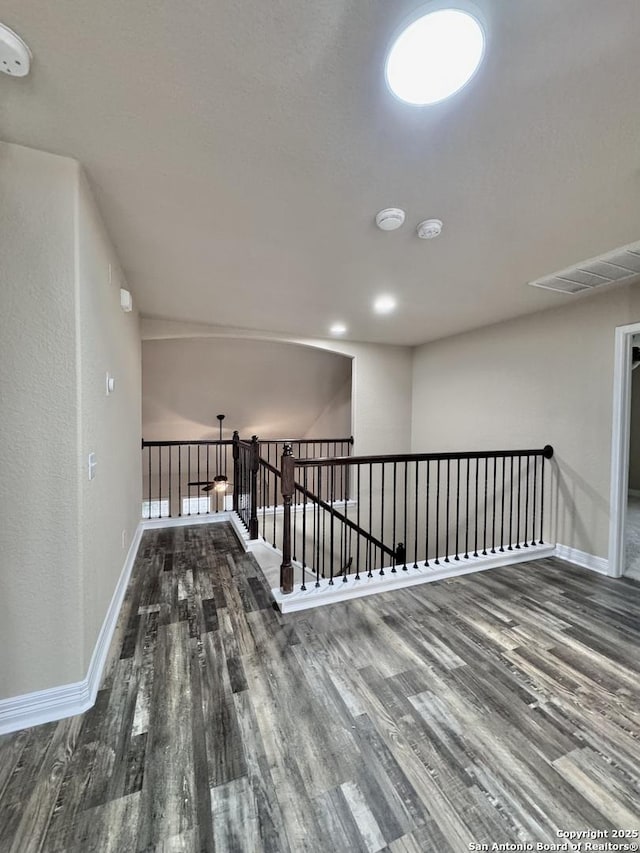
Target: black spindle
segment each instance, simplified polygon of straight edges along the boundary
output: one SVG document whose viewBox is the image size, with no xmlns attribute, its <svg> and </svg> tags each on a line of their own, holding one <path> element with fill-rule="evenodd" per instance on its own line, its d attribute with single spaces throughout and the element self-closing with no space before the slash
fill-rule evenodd
<svg viewBox="0 0 640 853">
<path fill-rule="evenodd" d="M 446 522 L 445 527 L 446 531 L 445 550 L 445 557 L 444 562 L 449 563 L 449 528 L 450 506 L 450 460 L 448 457 L 446 470 L 447 474 L 446 495 Z"/>
<path fill-rule="evenodd" d="M 482 554 L 487 556 L 487 514 L 488 492 L 488 457 L 485 457 L 485 464 L 484 489 L 483 534 L 483 549 Z"/>
<path fill-rule="evenodd" d="M 436 520 L 435 535 L 436 539 L 435 544 L 435 558 L 434 563 L 439 566 L 439 525 L 440 503 L 440 458 L 437 461 L 437 474 L 436 497 Z"/>
<path fill-rule="evenodd" d="M 528 536 L 529 499 L 530 485 L 530 456 L 527 454 L 526 471 L 526 481 L 525 502 L 524 525 L 524 534 L 523 541 L 524 547 L 529 547 Z"/>
<path fill-rule="evenodd" d="M 517 540 L 515 545 L 516 549 L 520 549 L 520 524 L 521 502 L 521 456 L 518 456 L 518 480 L 517 503 Z"/>
</svg>

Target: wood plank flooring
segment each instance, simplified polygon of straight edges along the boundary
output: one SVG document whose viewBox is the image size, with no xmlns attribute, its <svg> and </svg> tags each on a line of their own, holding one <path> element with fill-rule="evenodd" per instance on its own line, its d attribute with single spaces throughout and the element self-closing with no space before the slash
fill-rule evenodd
<svg viewBox="0 0 640 853">
<path fill-rule="evenodd" d="M 640 584 L 630 580 L 612 581 L 553 559 L 485 572 L 286 616 L 273 611 L 264 579 L 252 557 L 243 553 L 226 523 L 145 532 L 95 707 L 85 715 L 0 738 L 0 849 L 2 853 L 118 851 L 217 851 L 250 853 L 290 851 L 420 853 L 466 851 L 471 843 L 555 842 L 558 830 L 640 829 Z"/>
</svg>

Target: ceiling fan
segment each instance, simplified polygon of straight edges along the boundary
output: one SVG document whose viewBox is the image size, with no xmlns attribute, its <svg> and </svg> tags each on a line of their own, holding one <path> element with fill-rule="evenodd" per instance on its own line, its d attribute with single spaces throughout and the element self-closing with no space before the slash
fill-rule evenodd
<svg viewBox="0 0 640 853">
<path fill-rule="evenodd" d="M 187 486 L 199 486 L 203 492 L 209 492 L 214 490 L 218 493 L 225 493 L 232 485 L 225 474 L 221 473 L 222 469 L 222 457 L 223 447 L 221 443 L 216 447 L 217 455 L 216 467 L 218 472 L 212 480 L 202 481 L 190 481 Z M 218 414 L 217 418 L 219 421 L 219 439 L 222 443 L 222 422 L 225 418 L 225 414 Z"/>
</svg>

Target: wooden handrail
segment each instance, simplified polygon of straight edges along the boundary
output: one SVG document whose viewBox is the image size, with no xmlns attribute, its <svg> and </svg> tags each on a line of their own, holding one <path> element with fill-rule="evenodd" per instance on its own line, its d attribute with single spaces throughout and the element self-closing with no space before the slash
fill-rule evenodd
<svg viewBox="0 0 640 853">
<path fill-rule="evenodd" d="M 295 467 L 310 467 L 315 466 L 332 467 L 348 465 L 432 461 L 471 459 L 484 459 L 539 456 L 549 459 L 553 457 L 553 448 L 547 444 L 543 449 L 496 451 L 480 451 L 402 454 L 331 457 L 322 457 L 303 459 L 295 459 Z"/>
</svg>

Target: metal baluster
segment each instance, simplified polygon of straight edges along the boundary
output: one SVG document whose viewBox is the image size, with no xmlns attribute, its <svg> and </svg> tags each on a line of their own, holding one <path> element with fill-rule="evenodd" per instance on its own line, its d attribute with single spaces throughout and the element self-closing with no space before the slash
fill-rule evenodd
<svg viewBox="0 0 640 853">
<path fill-rule="evenodd" d="M 446 498 L 446 522 L 445 527 L 446 531 L 445 554 L 444 562 L 449 563 L 449 532 L 450 510 L 450 460 L 448 457 L 447 462 L 447 475 Z"/>
<path fill-rule="evenodd" d="M 488 488 L 488 457 L 485 458 L 484 496 L 484 512 L 483 541 L 483 549 L 482 554 L 487 556 L 487 510 Z"/>
<path fill-rule="evenodd" d="M 392 573 L 397 573 L 396 562 L 396 549 L 397 545 L 396 540 L 396 528 L 397 510 L 396 506 L 397 502 L 397 464 L 395 461 L 393 464 L 393 510 L 392 514 L 393 534 L 392 538 L 393 542 Z"/>
<path fill-rule="evenodd" d="M 516 549 L 520 549 L 520 523 L 521 501 L 521 456 L 518 456 L 518 482 L 517 505 L 517 536 Z"/>
<path fill-rule="evenodd" d="M 509 509 L 509 541 L 508 550 L 513 550 L 512 528 L 513 516 L 513 494 L 514 490 L 513 477 L 514 464 L 513 463 L 514 457 L 510 455 L 510 486 Z"/>
<path fill-rule="evenodd" d="M 332 464 L 330 468 L 330 505 L 331 509 L 330 522 L 330 576 L 329 585 L 333 585 L 334 569 L 334 515 L 333 510 L 334 506 L 335 486 L 335 468 Z"/>
<path fill-rule="evenodd" d="M 455 530 L 456 530 L 455 537 L 455 552 L 454 559 L 459 561 L 459 508 L 460 486 L 460 461 L 459 457 L 456 461 L 456 519 Z"/>
<path fill-rule="evenodd" d="M 151 447 L 147 447 L 148 455 L 148 502 L 149 520 L 153 517 L 151 513 L 152 504 L 152 500 L 151 495 L 152 493 L 151 478 L 152 465 L 151 460 Z"/>
<path fill-rule="evenodd" d="M 383 543 L 385 538 L 384 531 L 384 510 L 385 488 L 385 463 L 383 462 L 381 466 L 381 529 L 380 542 Z M 385 556 L 381 548 L 380 550 L 380 556 L 381 560 L 380 575 L 384 576 L 384 560 Z"/>
<path fill-rule="evenodd" d="M 496 554 L 495 543 L 495 533 L 496 511 L 496 488 L 497 466 L 497 457 L 494 456 L 493 473 L 493 490 L 492 513 L 492 544 L 491 553 Z"/>
<path fill-rule="evenodd" d="M 191 493 L 192 486 L 190 485 L 191 481 L 191 445 L 188 445 L 188 508 L 188 515 L 191 515 L 192 505 L 191 506 L 192 495 L 192 491 Z"/>
<path fill-rule="evenodd" d="M 321 566 L 320 547 L 320 531 L 321 525 L 320 506 L 319 502 L 316 502 L 317 520 L 317 526 L 316 547 L 317 551 L 316 564 L 316 587 L 320 587 L 320 570 Z M 321 482 L 322 478 L 320 466 L 317 466 L 317 477 L 318 489 L 321 489 Z M 321 491 L 317 491 L 318 498 Z"/>
<path fill-rule="evenodd" d="M 197 480 L 199 483 L 201 478 L 200 467 L 200 446 L 198 443 L 197 448 Z M 200 515 L 201 491 L 200 484 L 197 488 L 198 492 L 197 497 L 197 514 Z M 216 495 L 216 513 L 218 510 L 218 498 Z M 211 500 L 208 496 L 208 502 Z"/>
<path fill-rule="evenodd" d="M 436 528 L 435 532 L 436 538 L 436 543 L 435 545 L 436 551 L 434 563 L 439 566 L 439 525 L 440 503 L 440 458 L 437 461 L 437 474 L 436 497 Z"/>
<path fill-rule="evenodd" d="M 426 494 L 425 517 L 425 567 L 429 567 L 429 561 L 428 557 L 429 551 L 429 504 L 430 482 L 430 461 L 426 459 Z"/>
<path fill-rule="evenodd" d="M 418 541 L 418 523 L 419 501 L 419 461 L 416 459 L 415 466 L 415 481 L 414 485 L 415 489 L 414 514 L 415 518 L 414 527 L 414 561 L 413 568 L 417 569 L 418 567 L 417 557 Z"/>
<path fill-rule="evenodd" d="M 326 524 L 327 520 L 326 518 L 327 514 L 325 510 L 322 515 L 322 574 L 324 579 L 326 576 Z M 329 478 L 327 473 L 325 478 L 327 483 L 327 490 L 329 483 Z"/>
<path fill-rule="evenodd" d="M 469 492 L 471 459 L 467 457 L 466 474 L 466 507 L 465 530 L 465 552 L 464 556 L 466 560 L 469 558 L 468 548 L 469 536 Z"/>
<path fill-rule="evenodd" d="M 162 448 L 159 444 L 158 449 L 158 476 L 159 490 L 158 513 L 158 518 L 162 518 Z"/>
<path fill-rule="evenodd" d="M 541 495 L 540 518 L 540 536 L 539 543 L 540 545 L 544 544 L 543 541 L 544 508 L 544 477 L 545 473 L 546 461 L 544 455 L 541 460 Z"/>
<path fill-rule="evenodd" d="M 172 504 L 172 447 L 173 446 L 169 445 L 168 450 L 169 453 L 168 458 L 169 480 L 169 511 L 168 513 L 169 517 L 173 517 Z"/>
<path fill-rule="evenodd" d="M 368 488 L 369 496 L 369 534 L 372 530 L 372 498 L 373 486 L 372 463 L 369 463 L 369 490 Z M 367 577 L 372 578 L 372 549 L 370 540 L 368 540 L 367 554 L 368 572 Z"/>
<path fill-rule="evenodd" d="M 474 536 L 474 549 L 473 556 L 478 558 L 478 496 L 479 468 L 479 457 L 476 457 L 475 484 L 475 513 Z"/>
<path fill-rule="evenodd" d="M 361 498 L 360 479 L 360 462 L 357 465 L 357 521 L 358 530 L 360 530 L 360 502 Z M 360 566 L 360 545 L 361 537 L 358 532 L 356 548 L 357 548 L 356 563 L 356 571 L 355 580 L 360 580 L 360 576 L 359 572 Z"/>
<path fill-rule="evenodd" d="M 209 459 L 210 445 L 208 443 L 206 446 L 206 478 L 208 484 L 210 482 Z M 208 506 L 207 512 L 210 512 L 211 504 L 211 500 L 210 498 L 211 492 L 208 493 L 207 508 Z M 216 512 L 217 510 L 217 503 L 218 503 L 216 498 Z"/>
<path fill-rule="evenodd" d="M 533 511 L 532 520 L 532 536 L 531 545 L 534 546 L 536 545 L 535 539 L 536 521 L 537 488 L 538 455 L 534 456 L 534 471 L 533 492 L 532 507 Z"/>
<path fill-rule="evenodd" d="M 500 552 L 504 552 L 504 526 L 505 504 L 505 478 L 506 458 L 504 455 L 502 458 L 502 485 L 501 508 L 501 541 Z"/>
<path fill-rule="evenodd" d="M 305 466 L 303 470 L 303 483 L 304 491 L 302 525 L 302 580 L 301 591 L 306 591 L 305 579 L 306 565 L 306 522 L 307 500 L 307 467 Z"/>
<path fill-rule="evenodd" d="M 408 464 L 405 460 L 404 467 L 404 498 L 403 511 L 404 515 L 403 536 L 403 543 L 405 547 L 404 551 L 403 568 L 404 571 L 408 571 L 407 564 L 408 540 L 407 535 L 407 509 L 408 487 L 407 478 L 408 468 Z"/>
<path fill-rule="evenodd" d="M 343 522 L 342 526 L 344 539 L 343 573 L 343 582 L 347 582 L 348 578 L 348 570 L 351 565 L 351 529 L 346 526 Z M 347 503 L 343 498 L 343 512 L 347 520 L 348 518 L 348 510 Z"/>
<path fill-rule="evenodd" d="M 178 447 L 178 502 L 179 504 L 178 509 L 179 511 L 178 514 L 180 518 L 182 515 L 182 465 L 181 461 L 182 453 L 182 447 L 180 444 Z"/>
<path fill-rule="evenodd" d="M 527 531 L 528 525 L 529 502 L 530 482 L 530 456 L 527 454 L 526 473 L 526 483 L 525 502 L 524 525 L 524 542 L 523 540 L 524 547 L 529 547 Z"/>
</svg>

